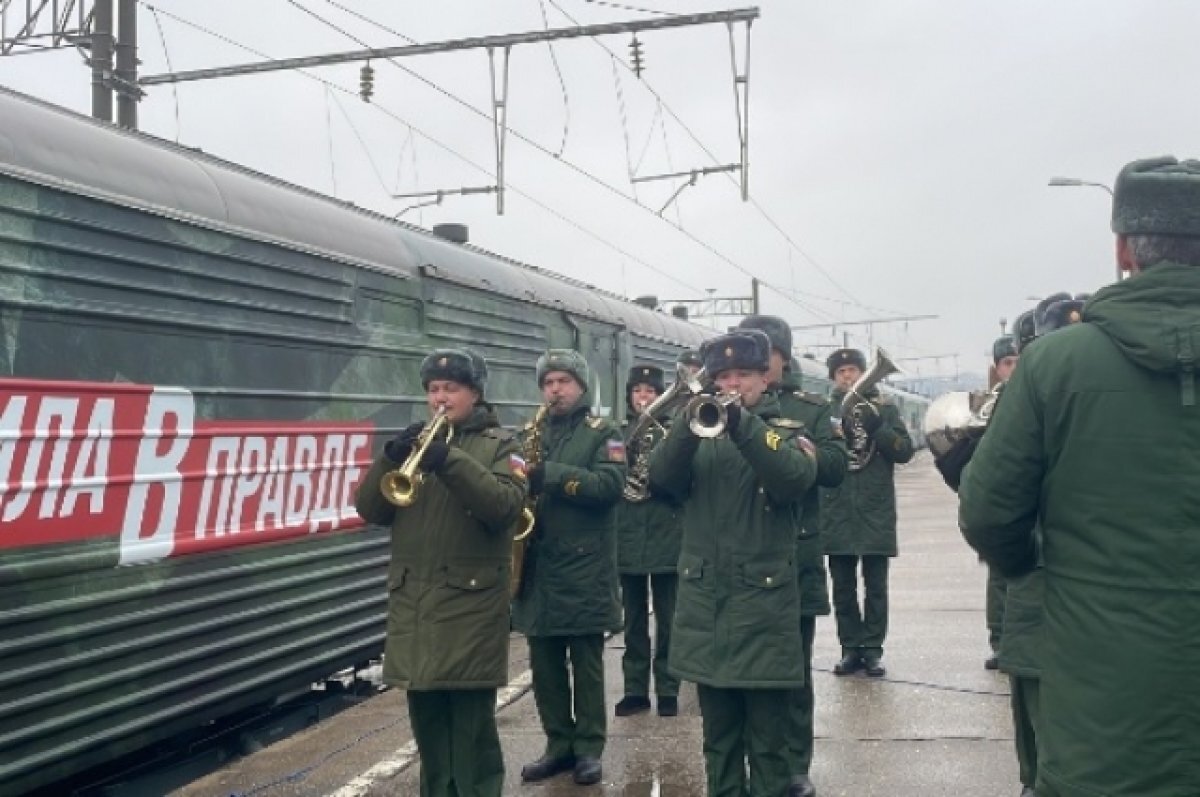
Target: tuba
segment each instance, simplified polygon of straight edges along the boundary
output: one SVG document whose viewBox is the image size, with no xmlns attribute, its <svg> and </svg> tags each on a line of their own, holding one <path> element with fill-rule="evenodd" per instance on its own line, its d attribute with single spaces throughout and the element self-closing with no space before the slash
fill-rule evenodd
<svg viewBox="0 0 1200 797">
<path fill-rule="evenodd" d="M 876 451 L 875 441 L 866 431 L 863 421 L 864 413 L 868 412 L 878 414 L 878 410 L 863 394 L 890 375 L 900 372 L 881 347 L 877 347 L 874 360 L 869 368 L 851 387 L 843 398 L 840 408 L 841 416 L 840 421 L 844 430 L 849 456 L 848 469 L 851 473 L 863 470 L 870 462 Z"/>
<path fill-rule="evenodd" d="M 1004 384 L 1000 383 L 988 391 L 955 391 L 941 395 L 931 403 L 926 412 L 922 427 L 931 452 L 936 459 L 944 456 L 956 443 L 965 438 L 981 436 L 986 430 Z"/>
<path fill-rule="evenodd" d="M 704 373 L 702 369 L 693 375 L 689 375 L 686 366 L 679 364 L 674 384 L 642 411 L 629 434 L 627 442 L 627 452 L 630 463 L 622 495 L 625 500 L 635 504 L 649 499 L 649 463 L 656 441 L 655 428 L 662 429 L 655 416 L 674 412 L 677 407 L 690 400 L 703 389 Z"/>
<path fill-rule="evenodd" d="M 528 495 L 513 537 L 511 549 L 510 594 L 513 598 L 520 597 L 525 585 L 526 556 L 535 524 L 534 510 L 537 498 Z M 525 426 L 526 436 L 522 445 L 522 453 L 527 469 L 535 466 L 540 463 L 542 456 L 542 436 L 545 419 L 550 409 L 554 406 L 553 402 L 546 402 L 539 407 L 531 421 Z"/>
<path fill-rule="evenodd" d="M 435 414 L 421 431 L 417 438 L 409 455 L 399 468 L 385 473 L 380 482 L 380 490 L 386 500 L 399 507 L 409 507 L 416 502 L 425 475 L 419 470 L 419 464 L 431 442 L 446 428 L 446 442 L 449 443 L 453 436 L 453 427 L 449 426 L 445 406 L 439 406 Z"/>
</svg>

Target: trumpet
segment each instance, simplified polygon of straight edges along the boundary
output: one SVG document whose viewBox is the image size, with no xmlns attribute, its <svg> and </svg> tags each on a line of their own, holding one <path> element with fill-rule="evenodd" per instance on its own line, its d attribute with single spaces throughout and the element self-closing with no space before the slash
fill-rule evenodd
<svg viewBox="0 0 1200 797">
<path fill-rule="evenodd" d="M 453 436 L 453 427 L 449 425 L 445 406 L 442 404 L 418 436 L 409 455 L 399 468 L 385 473 L 380 482 L 380 490 L 386 500 L 399 507 L 409 507 L 416 502 L 420 488 L 425 476 L 419 469 L 419 464 L 429 446 L 446 426 L 446 443 L 450 442 Z"/>
<path fill-rule="evenodd" d="M 718 437 L 725 432 L 728 418 L 728 405 L 741 401 L 741 394 L 736 393 L 722 393 L 715 395 L 699 395 L 689 401 L 684 410 L 684 416 L 692 433 L 698 437 L 706 439 Z"/>
</svg>

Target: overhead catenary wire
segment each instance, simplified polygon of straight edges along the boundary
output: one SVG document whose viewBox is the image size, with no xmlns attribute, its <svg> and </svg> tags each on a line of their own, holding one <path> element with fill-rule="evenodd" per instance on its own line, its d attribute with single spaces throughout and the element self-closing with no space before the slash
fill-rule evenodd
<svg viewBox="0 0 1200 797">
<path fill-rule="evenodd" d="M 174 71 L 166 38 L 157 9 L 149 8 L 156 27 L 165 62 L 169 71 Z M 175 130 L 175 142 L 179 143 L 181 134 L 180 107 L 178 89 L 177 85 L 172 85 L 172 91 L 174 108 Z"/>
<path fill-rule="evenodd" d="M 546 44 L 554 69 L 559 81 L 563 100 L 564 114 L 563 132 L 557 156 L 561 157 L 564 153 L 568 137 L 570 120 L 570 103 L 565 81 L 553 43 L 547 40 Z M 544 0 L 538 0 L 539 7 L 544 29 L 549 30 L 549 23 Z"/>
<path fill-rule="evenodd" d="M 870 310 L 893 310 L 868 305 L 862 302 L 837 281 L 830 272 L 796 242 L 752 195 L 750 204 L 785 241 L 836 288 L 858 306 Z M 682 127 L 689 137 L 714 164 L 720 164 L 719 160 L 692 129 L 686 124 L 654 88 L 643 79 L 642 83 L 647 91 L 662 104 L 665 111 L 674 121 Z M 633 68 L 616 54 L 602 41 L 597 39 L 593 41 L 629 71 L 633 73 Z M 547 0 L 551 5 L 573 24 L 580 25 L 579 21 L 562 7 L 558 0 Z M 731 175 L 725 175 L 728 179 L 736 184 L 736 178 Z M 763 284 L 779 292 L 774 285 Z M 600 5 L 609 5 L 608 3 L 596 2 Z"/>
<path fill-rule="evenodd" d="M 679 286 L 695 293 L 700 293 L 694 285 L 648 262 L 571 218 L 527 192 L 510 183 L 508 188 L 535 206 L 611 250 Z M 380 103 L 374 102 L 370 105 L 378 112 L 395 121 L 448 154 L 486 175 L 494 179 L 494 173 L 410 122 Z M 165 17 L 264 59 L 277 60 L 271 56 L 214 31 L 165 10 L 159 9 Z M 338 85 L 306 70 L 296 70 L 303 76 L 349 96 L 358 97 L 357 90 Z M 140 4 L 150 7 L 146 0 L 139 0 Z M 415 154 L 416 141 L 414 137 L 413 150 Z"/>
<path fill-rule="evenodd" d="M 510 126 L 509 132 L 513 137 L 560 163 L 587 180 L 668 224 L 685 237 L 718 259 L 749 278 L 758 279 L 759 283 L 807 312 L 828 318 L 833 317 L 798 300 L 796 296 L 766 280 L 757 277 L 753 272 L 676 222 L 639 203 L 633 197 L 565 157 L 559 157 L 550 149 Z M 385 60 L 457 104 L 491 123 L 492 119 L 490 114 L 391 57 Z M 317 14 L 306 7 L 305 12 L 365 48 L 372 49 L 370 44 Z M 576 25 L 575 20 L 565 13 L 555 0 L 548 1 Z M 610 54 L 628 68 L 626 64 L 601 43 Z M 365 21 L 369 21 L 370 17 L 360 16 Z M 286 0 L 297 6 L 296 0 Z M 384 30 L 378 23 L 369 22 Z M 645 262 L 637 258 L 632 258 L 638 262 Z M 856 304 L 862 304 L 855 299 Z"/>
</svg>

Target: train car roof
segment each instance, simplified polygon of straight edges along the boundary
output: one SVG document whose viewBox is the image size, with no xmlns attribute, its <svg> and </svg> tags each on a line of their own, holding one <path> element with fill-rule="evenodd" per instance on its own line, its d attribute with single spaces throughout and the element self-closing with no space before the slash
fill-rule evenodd
<svg viewBox="0 0 1200 797">
<path fill-rule="evenodd" d="M 0 86 L 0 174 L 181 220 L 372 268 L 415 277 L 421 273 L 626 327 L 648 337 L 696 347 L 712 330 L 639 305 L 583 282 L 497 255 L 475 246 L 447 241 L 423 229 L 148 134 L 122 129 Z"/>
</svg>

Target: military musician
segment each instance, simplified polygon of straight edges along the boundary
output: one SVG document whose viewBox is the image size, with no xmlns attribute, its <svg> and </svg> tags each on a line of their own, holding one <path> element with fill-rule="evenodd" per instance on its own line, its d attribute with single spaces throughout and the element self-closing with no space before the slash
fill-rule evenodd
<svg viewBox="0 0 1200 797">
<path fill-rule="evenodd" d="M 522 768 L 522 779 L 528 783 L 543 780 L 561 772 L 572 771 L 576 784 L 595 784 L 602 779 L 601 759 L 606 739 L 603 648 L 605 633 L 619 631 L 622 625 L 617 581 L 615 512 L 625 480 L 625 445 L 616 426 L 589 411 L 589 366 L 581 353 L 566 349 L 550 349 L 537 360 L 536 379 L 549 409 L 543 428 L 525 430 L 540 435 L 541 461 L 528 472 L 529 491 L 537 497 L 535 534 L 524 587 L 513 604 L 513 627 L 528 637 L 535 702 L 547 740 L 544 755 Z"/>
<path fill-rule="evenodd" d="M 804 492 L 801 523 L 797 531 L 795 560 L 800 596 L 800 628 L 803 645 L 804 685 L 794 693 L 788 741 L 792 778 L 787 797 L 813 797 L 816 791 L 809 774 L 812 763 L 814 731 L 813 719 L 814 697 L 811 666 L 817 616 L 830 614 L 830 607 L 819 521 L 819 490 L 811 489 Z M 779 399 L 781 420 L 794 424 L 799 433 L 814 442 L 818 467 L 816 483 L 819 487 L 837 487 L 846 474 L 847 456 L 844 442 L 832 431 L 830 403 L 823 397 L 803 390 L 800 365 L 792 359 L 792 333 L 787 321 L 777 316 L 753 315 L 743 319 L 738 326 L 744 329 L 758 329 L 768 336 L 771 346 L 767 376 L 771 392 Z"/>
<path fill-rule="evenodd" d="M 778 398 L 769 391 L 770 341 L 758 330 L 742 330 L 709 340 L 702 350 L 705 372 L 714 378 L 720 396 L 705 396 L 682 412 L 651 459 L 650 485 L 684 503 L 684 533 L 678 569 L 680 579 L 669 665 L 674 675 L 696 683 L 702 717 L 707 785 L 709 797 L 750 794 L 781 795 L 789 789 L 788 726 L 791 692 L 804 683 L 798 585 L 793 562 L 801 500 L 817 477 L 816 453 L 794 424 L 781 417 Z"/>
<path fill-rule="evenodd" d="M 880 395 L 876 385 L 862 388 L 860 397 L 851 397 L 851 406 L 834 429 L 845 436 L 849 454 L 848 475 L 839 487 L 821 489 L 822 532 L 832 582 L 834 609 L 842 657 L 833 669 L 836 675 L 847 675 L 861 670 L 871 677 L 882 677 L 887 672 L 881 662 L 888 623 L 888 559 L 898 554 L 894 467 L 910 460 L 914 453 L 914 445 L 895 405 Z M 858 349 L 846 348 L 834 351 L 827 360 L 830 379 L 835 383 L 831 401 L 838 407 L 867 368 L 865 356 Z M 861 563 L 864 596 L 861 609 L 858 597 L 858 571 Z"/>
<path fill-rule="evenodd" d="M 674 615 L 677 586 L 676 567 L 680 552 L 682 511 L 678 503 L 667 496 L 656 495 L 646 489 L 644 494 L 626 495 L 618 510 L 618 563 L 624 612 L 623 696 L 614 709 L 616 716 L 628 716 L 650 709 L 649 692 L 652 662 L 657 711 L 660 716 L 677 716 L 679 681 L 668 669 L 671 623 Z M 664 371 L 659 367 L 648 363 L 631 367 L 626 386 L 627 419 L 625 425 L 630 482 L 640 487 L 647 474 L 635 473 L 648 466 L 649 456 L 671 423 L 670 412 L 659 410 L 653 418 L 643 421 L 642 415 L 665 390 Z M 649 605 L 652 600 L 655 620 L 653 655 L 649 630 Z"/>
<path fill-rule="evenodd" d="M 388 443 L 357 489 L 356 509 L 366 522 L 391 526 L 391 559 L 388 577 L 389 596 L 383 678 L 390 685 L 406 689 L 410 723 L 421 757 L 421 797 L 500 797 L 505 769 L 495 720 L 496 688 L 508 682 L 510 531 L 521 510 L 526 488 L 516 462 L 518 447 L 512 435 L 502 430 L 484 395 L 487 373 L 484 359 L 467 350 L 445 349 L 432 352 L 420 365 L 420 375 L 433 423 L 414 422 Z"/>
</svg>

